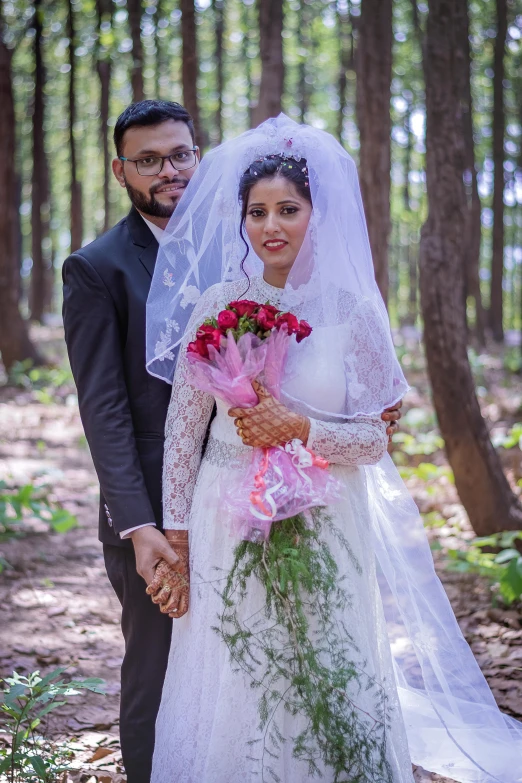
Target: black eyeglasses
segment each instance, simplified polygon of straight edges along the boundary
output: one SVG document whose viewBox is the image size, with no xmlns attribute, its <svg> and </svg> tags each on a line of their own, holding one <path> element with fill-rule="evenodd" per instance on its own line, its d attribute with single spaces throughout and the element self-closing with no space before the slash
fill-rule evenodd
<svg viewBox="0 0 522 783">
<path fill-rule="evenodd" d="M 162 170 L 165 160 L 169 160 L 171 164 L 177 171 L 181 171 L 189 169 L 195 166 L 197 161 L 197 152 L 199 148 L 195 147 L 177 152 L 167 156 L 150 156 L 138 159 L 130 159 L 119 155 L 119 160 L 135 163 L 138 174 L 144 176 L 153 176 L 159 174 Z"/>
</svg>

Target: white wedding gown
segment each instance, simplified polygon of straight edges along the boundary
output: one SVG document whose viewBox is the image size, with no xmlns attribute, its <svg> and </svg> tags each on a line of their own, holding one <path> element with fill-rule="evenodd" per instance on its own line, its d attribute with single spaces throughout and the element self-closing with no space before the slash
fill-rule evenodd
<svg viewBox="0 0 522 783">
<path fill-rule="evenodd" d="M 246 462 L 251 451 L 241 443 L 225 405 L 219 401 L 203 458 L 201 451 L 215 399 L 191 386 L 182 345 L 167 419 L 164 476 L 164 516 L 166 528 L 189 529 L 190 540 L 191 592 L 189 613 L 174 622 L 170 655 L 156 730 L 152 783 L 257 783 L 273 779 L 265 768 L 269 765 L 283 783 L 305 783 L 312 780 L 306 764 L 293 758 L 291 740 L 303 728 L 299 718 L 281 710 L 277 717 L 279 729 L 288 741 L 283 744 L 278 758 L 261 761 L 261 743 L 248 744 L 261 738 L 257 708 L 260 691 L 251 687 L 248 675 L 232 666 L 226 646 L 212 627 L 217 625 L 222 602 L 218 592 L 232 563 L 235 540 L 230 537 L 220 517 L 218 485 Z M 344 501 L 329 510 L 349 543 L 352 555 L 342 549 L 331 533 L 324 532 L 351 600 L 340 619 L 350 630 L 365 679 L 378 683 L 385 698 L 388 722 L 382 736 L 389 771 L 378 779 L 357 778 L 362 783 L 413 783 L 411 761 L 395 683 L 391 654 L 376 575 L 375 557 L 372 546 L 366 486 L 362 465 L 377 463 L 386 451 L 387 439 L 382 419 L 366 417 L 340 424 L 313 420 L 308 447 L 331 462 L 333 473 L 341 480 L 344 490 Z M 192 318 L 192 329 L 245 291 L 244 281 L 209 288 L 199 301 Z M 246 298 L 277 305 L 281 291 L 268 285 L 260 278 L 254 278 Z M 324 408 L 324 400 L 332 391 L 331 385 L 316 372 L 298 382 L 311 387 Z M 249 617 L 263 606 L 263 595 L 258 583 L 253 583 L 241 611 Z M 351 698 L 370 718 L 375 709 L 373 691 L 366 691 L 363 684 Z M 333 783 L 333 770 L 323 769 L 323 782 Z"/>
</svg>

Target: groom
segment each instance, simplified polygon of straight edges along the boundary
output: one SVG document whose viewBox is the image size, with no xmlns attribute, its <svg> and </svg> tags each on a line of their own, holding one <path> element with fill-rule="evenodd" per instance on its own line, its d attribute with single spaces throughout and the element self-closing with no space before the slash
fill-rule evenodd
<svg viewBox="0 0 522 783">
<path fill-rule="evenodd" d="M 129 106 L 118 119 L 113 133 L 117 156 L 113 162 L 113 172 L 119 184 L 126 189 L 133 206 L 128 215 L 104 235 L 67 258 L 63 267 L 64 295 L 63 313 L 66 343 L 77 388 L 81 418 L 100 483 L 99 537 L 102 542 L 107 573 L 122 606 L 122 629 L 125 640 L 125 657 L 122 665 L 120 723 L 121 749 L 129 783 L 150 783 L 155 724 L 169 652 L 172 620 L 161 612 L 145 593 L 145 586 L 152 581 L 155 567 L 162 558 L 174 566 L 178 558 L 162 534 L 161 486 L 164 426 L 171 388 L 145 371 L 145 307 L 158 249 L 158 242 L 182 194 L 199 163 L 199 151 L 194 142 L 194 127 L 189 113 L 177 103 L 149 99 Z M 390 436 L 396 428 L 399 410 L 384 413 Z"/>
</svg>

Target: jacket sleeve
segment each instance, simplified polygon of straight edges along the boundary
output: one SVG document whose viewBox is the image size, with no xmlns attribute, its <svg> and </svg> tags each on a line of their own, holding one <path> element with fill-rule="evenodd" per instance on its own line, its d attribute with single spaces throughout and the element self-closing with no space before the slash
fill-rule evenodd
<svg viewBox="0 0 522 783">
<path fill-rule="evenodd" d="M 114 301 L 100 276 L 86 258 L 78 252 L 66 258 L 63 268 L 63 317 L 66 343 L 73 375 L 77 386 L 80 414 L 98 478 L 113 522 L 113 530 L 118 533 L 137 525 L 156 523 L 141 468 L 135 439 L 122 358 L 123 342 Z"/>
</svg>

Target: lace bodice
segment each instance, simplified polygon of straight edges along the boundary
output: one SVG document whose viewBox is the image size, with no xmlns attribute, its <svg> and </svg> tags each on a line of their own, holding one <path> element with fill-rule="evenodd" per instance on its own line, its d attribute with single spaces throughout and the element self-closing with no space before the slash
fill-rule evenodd
<svg viewBox="0 0 522 783">
<path fill-rule="evenodd" d="M 260 302 L 269 302 L 277 306 L 280 300 L 281 290 L 269 285 L 259 276 L 253 279 L 247 293 L 245 281 L 238 281 L 213 286 L 204 293 L 193 312 L 185 340 L 181 346 L 166 423 L 166 433 L 163 476 L 163 515 L 165 528 L 188 528 L 191 504 L 202 455 L 202 449 L 215 401 L 212 396 L 195 388 L 190 381 L 190 368 L 186 359 L 186 344 L 193 339 L 196 328 L 207 318 L 218 313 L 229 302 L 242 296 Z M 345 423 L 332 423 L 312 419 L 308 446 L 317 453 L 334 463 L 345 465 L 375 464 L 385 454 L 387 443 L 384 423 L 380 418 L 364 417 Z M 212 420 L 211 435 L 213 439 L 241 450 L 246 450 L 238 436 L 225 404 L 217 400 L 217 416 Z M 227 464 L 225 451 L 222 465 Z"/>
</svg>

